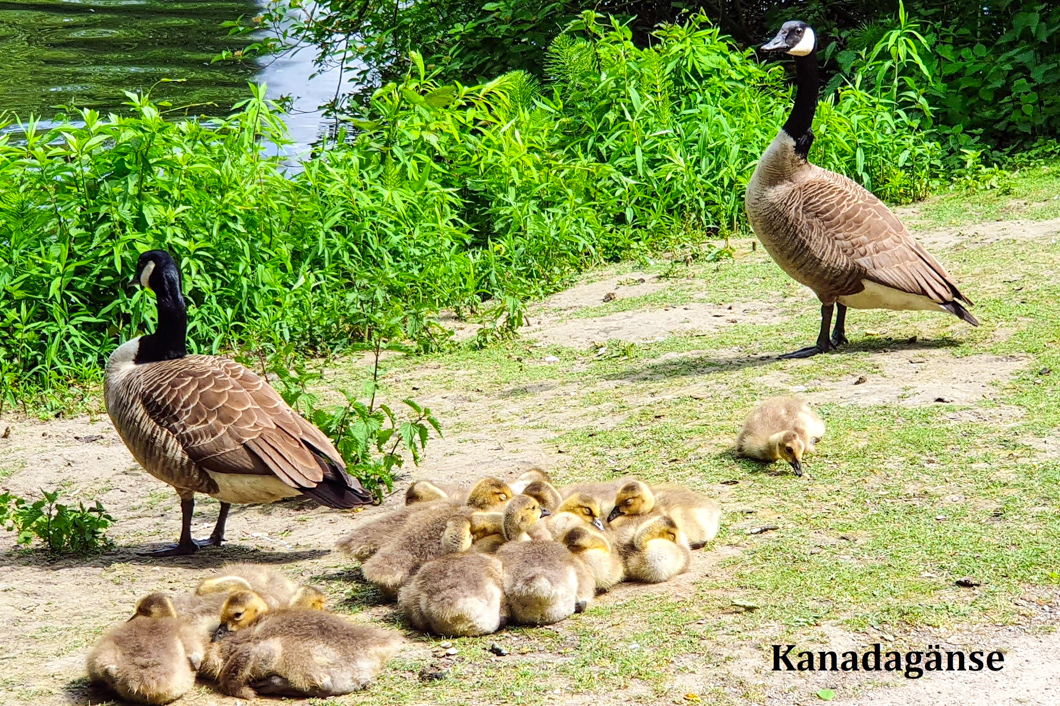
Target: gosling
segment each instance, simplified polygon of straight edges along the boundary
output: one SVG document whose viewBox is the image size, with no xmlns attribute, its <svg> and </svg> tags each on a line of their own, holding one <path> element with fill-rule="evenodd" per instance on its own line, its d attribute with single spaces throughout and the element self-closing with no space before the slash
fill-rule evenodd
<svg viewBox="0 0 1060 706">
<path fill-rule="evenodd" d="M 469 507 L 475 509 L 488 510 L 502 507 L 513 495 L 511 489 L 499 479 L 488 477 L 481 480 L 468 492 L 464 502 L 450 498 L 441 502 L 433 501 L 414 502 L 361 525 L 339 540 L 334 549 L 364 564 L 404 531 L 409 520 L 413 515 L 428 509 Z M 413 494 L 418 497 L 427 492 L 422 488 Z"/>
<path fill-rule="evenodd" d="M 503 566 L 503 584 L 510 620 L 515 623 L 529 625 L 544 625 L 558 622 L 586 609 L 595 597 L 596 581 L 588 566 L 564 545 L 553 541 L 531 541 L 527 542 L 509 542 L 500 547 L 495 555 Z"/>
<path fill-rule="evenodd" d="M 386 599 L 395 599 L 399 588 L 406 583 L 424 563 L 443 554 L 442 539 L 452 518 L 467 517 L 474 513 L 473 507 L 502 504 L 513 498 L 510 488 L 499 479 L 487 478 L 480 481 L 473 487 L 468 504 L 460 505 L 454 502 L 430 503 L 410 515 L 401 531 L 388 543 L 361 565 L 365 579 L 377 586 Z"/>
<path fill-rule="evenodd" d="M 258 694 L 295 697 L 324 698 L 340 695 L 363 689 L 402 646 L 402 638 L 395 631 L 356 625 L 330 613 L 295 608 L 272 611 L 266 601 L 254 591 L 238 591 L 227 598 L 221 613 L 221 624 L 201 669 L 204 674 L 216 680 L 224 693 L 242 699 L 254 699 Z"/>
<path fill-rule="evenodd" d="M 684 532 L 692 549 L 699 549 L 716 536 L 720 528 L 721 508 L 717 501 L 685 488 L 674 486 L 657 486 L 653 488 L 638 480 L 633 480 L 621 487 L 616 495 L 614 507 L 607 519 L 614 528 L 623 521 L 635 521 L 657 509 L 670 516 Z"/>
<path fill-rule="evenodd" d="M 691 556 L 690 546 L 684 533 L 673 519 L 663 514 L 657 514 L 648 518 L 637 527 L 629 527 L 619 531 L 617 540 L 627 579 L 648 583 L 664 582 L 687 571 Z"/>
<path fill-rule="evenodd" d="M 804 454 L 813 453 L 817 442 L 825 435 L 825 423 L 803 400 L 793 397 L 774 397 L 764 401 L 748 416 L 737 438 L 735 448 L 737 455 L 770 463 L 783 459 L 790 464 L 797 476 L 803 476 L 802 458 Z"/>
<path fill-rule="evenodd" d="M 625 574 L 624 567 L 621 557 L 613 551 L 611 543 L 605 534 L 587 526 L 573 526 L 561 534 L 558 538 L 573 554 L 584 562 L 592 574 L 597 592 L 605 592 L 624 580 Z"/>
<path fill-rule="evenodd" d="M 472 543 L 471 524 L 466 522 L 453 522 L 448 529 L 445 544 L 449 553 L 425 563 L 411 581 L 401 588 L 398 595 L 398 604 L 410 625 L 417 630 L 451 637 L 490 634 L 502 628 L 507 622 L 508 612 L 503 590 L 503 565 L 495 557 L 478 552 L 466 553 Z"/>
<path fill-rule="evenodd" d="M 299 585 L 276 569 L 271 567 L 246 563 L 225 564 L 215 575 L 200 582 L 196 589 L 196 595 L 203 596 L 214 594 L 229 594 L 238 590 L 252 590 L 262 597 L 273 610 L 290 606 L 299 590 Z"/>
<path fill-rule="evenodd" d="M 109 631 L 88 655 L 87 669 L 90 682 L 104 684 L 125 700 L 147 704 L 166 704 L 179 698 L 194 686 L 197 671 L 203 661 L 209 634 L 195 624 L 179 619 L 171 597 L 157 592 L 140 599 L 133 618 Z"/>
</svg>

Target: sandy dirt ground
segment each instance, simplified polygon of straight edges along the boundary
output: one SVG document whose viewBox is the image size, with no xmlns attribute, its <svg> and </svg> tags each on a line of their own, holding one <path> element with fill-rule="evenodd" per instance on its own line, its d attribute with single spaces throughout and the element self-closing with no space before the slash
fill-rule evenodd
<svg viewBox="0 0 1060 706">
<path fill-rule="evenodd" d="M 32 497 L 41 489 L 64 488 L 64 502 L 99 498 L 117 521 L 110 533 L 118 549 L 97 557 L 54 559 L 39 551 L 17 551 L 10 533 L 0 533 L 0 700 L 5 704 L 91 703 L 100 695 L 84 685 L 84 655 L 106 626 L 128 617 L 137 598 L 153 590 L 190 590 L 207 571 L 230 560 L 281 564 L 292 577 L 321 584 L 333 599 L 344 600 L 343 582 L 349 575 L 349 564 L 330 550 L 336 539 L 357 522 L 400 504 L 407 477 L 383 506 L 355 514 L 330 510 L 296 498 L 269 506 L 234 507 L 228 522 L 226 546 L 187 558 L 156 559 L 141 553 L 177 537 L 181 513 L 174 492 L 138 468 L 105 416 L 42 421 L 8 417 L 0 422 L 0 489 Z M 530 384 L 516 394 L 442 393 L 431 388 L 438 371 L 425 364 L 387 380 L 395 395 L 412 394 L 458 431 L 432 442 L 426 462 L 412 476 L 464 482 L 488 473 L 509 478 L 531 466 L 562 467 L 564 458 L 540 423 L 542 415 L 561 415 L 569 428 L 607 426 L 606 409 L 572 402 L 590 386 L 597 392 L 618 388 L 619 382 L 604 380 L 581 384 Z M 1055 630 L 1060 618 L 1046 606 L 1024 626 L 953 635 L 924 635 L 923 640 L 954 645 L 996 645 L 1007 653 L 1005 670 L 968 676 L 934 675 L 917 680 L 859 678 L 861 696 L 836 702 L 867 706 L 1060 704 L 1060 635 Z M 741 303 L 730 307 L 697 303 L 660 310 L 631 310 L 593 318 L 570 318 L 580 309 L 599 305 L 608 293 L 621 289 L 623 297 L 662 293 L 670 283 L 638 273 L 600 279 L 552 297 L 535 308 L 525 337 L 579 347 L 610 339 L 638 342 L 693 330 L 706 333 L 736 323 L 774 323 L 785 313 L 778 299 Z M 944 351 L 914 348 L 880 353 L 875 361 L 879 371 L 863 379 L 830 383 L 810 396 L 858 404 L 882 402 L 921 405 L 948 402 L 971 404 L 994 395 L 996 382 L 1008 379 L 1028 363 L 1023 358 L 976 355 L 956 360 Z M 768 645 L 734 647 L 726 653 L 725 668 L 763 686 L 766 704 L 806 703 L 807 689 L 832 688 L 841 678 L 831 674 L 773 674 L 768 671 Z M 1007 222 L 930 234 L 924 240 L 942 249 L 965 241 L 988 242 L 1002 238 L 1056 238 L 1060 222 Z M 728 548 L 722 552 L 697 552 L 691 572 L 662 587 L 623 586 L 600 599 L 603 605 L 619 603 L 643 592 L 662 591 L 671 596 L 691 593 L 696 578 L 738 549 Z M 710 665 L 698 665 L 681 676 L 674 693 L 692 692 L 715 678 Z M 874 636 L 823 630 L 821 642 L 834 649 L 871 644 Z M 196 506 L 194 535 L 207 536 L 216 517 L 217 503 L 203 498 Z M 358 606 L 353 619 L 375 622 L 392 618 L 390 605 Z M 683 394 L 711 383 L 691 377 L 660 390 L 660 394 Z M 575 697 L 572 703 L 625 703 L 629 694 L 617 693 Z M 180 703 L 233 703 L 202 687 Z M 411 638 L 406 655 L 427 654 L 432 648 L 426 641 Z M 1004 407 L 981 411 L 998 424 L 1008 420 Z M 724 503 L 726 486 L 715 488 Z"/>
</svg>

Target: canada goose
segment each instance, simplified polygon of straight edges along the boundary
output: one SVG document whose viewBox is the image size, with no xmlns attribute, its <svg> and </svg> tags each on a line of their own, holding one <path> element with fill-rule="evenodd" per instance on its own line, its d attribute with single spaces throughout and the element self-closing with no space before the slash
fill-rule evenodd
<svg viewBox="0 0 1060 706">
<path fill-rule="evenodd" d="M 510 486 L 515 493 L 521 493 L 525 491 L 526 487 L 532 483 L 538 482 L 552 484 L 552 478 L 547 472 L 538 467 L 534 467 L 521 474 Z"/>
<path fill-rule="evenodd" d="M 624 579 L 624 567 L 621 557 L 612 549 L 612 545 L 605 534 L 581 523 L 580 526 L 572 526 L 557 537 L 572 553 L 583 561 L 590 570 L 595 580 L 596 589 L 604 593 Z"/>
<path fill-rule="evenodd" d="M 406 505 L 450 499 L 450 492 L 436 484 L 430 481 L 424 480 L 419 480 L 413 482 L 406 491 L 405 500 Z"/>
<path fill-rule="evenodd" d="M 90 681 L 107 685 L 124 699 L 145 704 L 164 704 L 176 700 L 194 686 L 196 672 L 203 660 L 209 635 L 194 624 L 180 619 L 171 599 L 164 594 L 150 594 L 139 602 L 132 618 L 109 631 L 87 656 L 87 669 Z"/>
<path fill-rule="evenodd" d="M 539 504 L 543 508 L 551 512 L 557 512 L 559 506 L 562 502 L 563 498 L 557 489 L 550 482 L 541 480 L 534 480 L 527 484 L 519 493 L 534 498 Z"/>
<path fill-rule="evenodd" d="M 647 518 L 639 525 L 620 529 L 616 534 L 616 543 L 622 556 L 627 578 L 648 583 L 663 582 L 686 571 L 690 560 L 690 547 L 686 536 L 674 520 L 665 514 L 656 514 Z"/>
<path fill-rule="evenodd" d="M 265 600 L 273 610 L 290 606 L 299 590 L 299 585 L 276 569 L 271 567 L 246 563 L 225 564 L 215 575 L 200 582 L 196 589 L 196 595 L 203 596 L 216 593 L 229 594 L 238 590 L 253 590 Z"/>
<path fill-rule="evenodd" d="M 395 598 L 399 588 L 410 579 L 423 563 L 440 555 L 443 551 L 442 540 L 450 520 L 456 517 L 467 517 L 476 511 L 472 508 L 507 502 L 512 496 L 511 490 L 504 482 L 488 476 L 476 483 L 469 494 L 468 504 L 461 505 L 452 501 L 429 503 L 411 513 L 399 532 L 377 552 L 362 564 L 362 571 L 366 580 L 376 585 L 386 598 Z"/>
<path fill-rule="evenodd" d="M 243 699 L 253 699 L 258 694 L 300 697 L 326 697 L 344 694 L 364 688 L 401 646 L 402 638 L 395 631 L 356 625 L 330 613 L 296 608 L 272 611 L 264 600 L 252 591 L 239 591 L 229 596 L 221 611 L 221 623 L 202 668 L 203 673 L 215 679 L 224 693 Z"/>
<path fill-rule="evenodd" d="M 565 515 L 572 515 L 600 531 L 604 531 L 603 519 L 605 516 L 602 511 L 601 504 L 594 495 L 586 492 L 577 492 L 567 496 L 556 510 L 552 517 L 547 522 L 549 529 Z M 610 501 L 613 508 L 614 495 L 612 495 Z"/>
<path fill-rule="evenodd" d="M 782 459 L 788 462 L 798 476 L 803 476 L 802 459 L 804 454 L 814 452 L 816 443 L 825 435 L 825 423 L 802 399 L 791 397 L 775 397 L 763 401 L 750 413 L 737 437 L 735 450 L 738 455 L 766 462 L 772 462 Z"/>
<path fill-rule="evenodd" d="M 342 458 L 325 435 L 293 411 L 267 382 L 240 364 L 219 356 L 188 355 L 186 348 L 187 317 L 178 266 L 167 252 L 158 250 L 141 254 L 134 281 L 157 294 L 158 325 L 154 333 L 130 340 L 116 349 L 109 358 L 104 381 L 106 408 L 115 428 L 139 464 L 153 476 L 173 486 L 181 499 L 182 525 L 179 543 L 157 555 L 191 554 L 204 544 L 221 545 L 230 504 L 270 502 L 302 494 L 330 507 L 347 508 L 372 503 L 372 496 L 347 472 Z M 221 501 L 218 521 L 208 541 L 193 540 L 190 529 L 196 492 L 209 495 Z"/>
<path fill-rule="evenodd" d="M 507 542 L 494 554 L 503 566 L 503 588 L 511 621 L 519 624 L 542 625 L 558 622 L 577 612 L 583 612 L 595 596 L 596 581 L 588 566 L 564 545 L 553 541 L 530 541 L 526 542 Z"/>
<path fill-rule="evenodd" d="M 613 525 L 620 522 L 620 518 L 633 518 L 647 514 L 657 508 L 671 517 L 685 533 L 692 548 L 697 550 L 716 536 L 720 526 L 721 510 L 717 501 L 681 487 L 675 486 L 657 486 L 653 488 L 638 480 L 633 480 L 621 487 L 616 495 L 615 505 L 607 521 Z"/>
<path fill-rule="evenodd" d="M 480 553 L 450 553 L 427 562 L 399 592 L 398 603 L 411 626 L 418 630 L 445 636 L 470 636 L 494 633 L 507 623 L 507 607 L 503 591 L 503 565 L 495 557 Z"/>
<path fill-rule="evenodd" d="M 483 553 L 492 553 L 503 544 L 507 542 L 523 542 L 535 539 L 551 540 L 551 536 L 544 527 L 539 527 L 539 521 L 549 516 L 550 512 L 544 508 L 531 496 L 521 494 L 514 497 L 506 506 L 503 513 L 476 513 L 469 518 L 469 529 L 474 532 L 474 550 Z M 452 547 L 456 546 L 457 542 L 450 540 L 447 546 Z"/>
<path fill-rule="evenodd" d="M 425 508 L 428 504 L 435 506 L 434 501 L 418 501 L 382 516 L 363 523 L 338 541 L 335 547 L 337 551 L 363 563 L 374 555 L 382 547 L 395 539 L 401 531 L 412 514 Z M 489 510 L 501 508 L 513 495 L 513 491 L 501 480 L 491 477 L 486 477 L 478 482 L 468 491 L 449 489 L 454 494 L 444 501 L 450 506 L 464 506 L 476 509 Z M 428 481 L 420 481 L 416 483 L 426 483 L 435 488 L 440 487 Z M 421 488 L 414 493 L 418 496 L 422 492 L 430 492 Z"/>
<path fill-rule="evenodd" d="M 576 494 L 585 494 L 591 496 L 598 504 L 602 519 L 607 517 L 613 509 L 615 497 L 619 488 L 634 478 L 628 476 L 608 481 L 588 482 L 577 483 L 559 489 L 564 499 Z"/>
<path fill-rule="evenodd" d="M 898 218 L 876 196 L 845 176 L 830 172 L 806 161 L 814 137 L 811 129 L 819 91 L 815 31 L 801 21 L 786 22 L 773 40 L 761 47 L 765 51 L 782 51 L 795 57 L 797 91 L 793 108 L 785 124 L 760 159 L 746 189 L 745 204 L 751 226 L 769 254 L 790 277 L 813 290 L 821 302 L 821 328 L 816 344 L 780 357 L 805 358 L 837 348 L 846 342 L 845 319 L 847 307 L 858 309 L 928 310 L 949 312 L 976 327 L 978 322 L 961 303 L 971 305 L 941 264 L 916 242 Z M 829 339 L 829 328 L 835 306 L 839 306 L 834 331 Z"/>
</svg>

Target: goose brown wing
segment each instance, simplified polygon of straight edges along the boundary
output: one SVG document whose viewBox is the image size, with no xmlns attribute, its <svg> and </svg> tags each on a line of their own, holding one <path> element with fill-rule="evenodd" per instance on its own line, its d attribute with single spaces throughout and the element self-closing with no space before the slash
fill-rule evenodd
<svg viewBox="0 0 1060 706">
<path fill-rule="evenodd" d="M 244 367 L 226 359 L 208 356 L 189 356 L 179 360 L 153 364 L 150 379 L 144 381 L 143 405 L 150 418 L 173 435 L 191 460 L 203 469 L 217 473 L 274 475 L 289 485 L 310 495 L 320 484 L 350 486 L 352 480 L 344 471 L 345 465 L 332 444 L 321 432 L 297 415 L 264 380 Z"/>
<path fill-rule="evenodd" d="M 867 278 L 880 284 L 912 294 L 924 295 L 941 304 L 958 300 L 971 304 L 961 293 L 943 266 L 916 241 L 897 217 L 878 198 L 856 183 L 841 175 L 821 170 L 818 175 L 800 184 L 795 195 L 800 205 L 804 222 L 814 229 L 814 238 L 834 242 L 841 253 L 864 268 Z"/>
</svg>

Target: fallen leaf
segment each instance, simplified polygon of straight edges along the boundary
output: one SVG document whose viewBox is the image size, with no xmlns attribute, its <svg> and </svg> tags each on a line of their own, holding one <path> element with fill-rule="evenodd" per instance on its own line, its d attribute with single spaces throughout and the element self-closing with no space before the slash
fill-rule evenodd
<svg viewBox="0 0 1060 706">
<path fill-rule="evenodd" d="M 971 588 L 981 586 L 981 582 L 971 577 L 965 577 L 955 581 L 955 584 L 960 587 Z"/>
<path fill-rule="evenodd" d="M 863 376 L 860 376 L 855 380 L 853 384 L 855 385 L 859 385 L 863 384 L 868 381 L 866 376 L 862 375 Z"/>
<path fill-rule="evenodd" d="M 835 696 L 834 690 L 830 689 L 821 689 L 816 692 L 816 694 L 819 698 L 824 701 L 830 701 L 834 700 Z"/>
<path fill-rule="evenodd" d="M 748 530 L 748 534 L 754 535 L 763 533 L 779 529 L 777 525 L 767 525 L 759 527 Z"/>
</svg>

